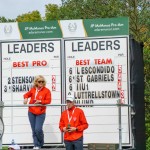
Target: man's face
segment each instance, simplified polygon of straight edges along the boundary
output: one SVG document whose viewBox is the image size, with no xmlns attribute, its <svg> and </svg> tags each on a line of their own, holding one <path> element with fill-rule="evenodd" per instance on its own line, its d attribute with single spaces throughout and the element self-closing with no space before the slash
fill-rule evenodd
<svg viewBox="0 0 150 150">
<path fill-rule="evenodd" d="M 66 99 L 67 107 L 70 108 L 73 106 L 74 106 L 74 102 L 67 100 Z"/>
</svg>

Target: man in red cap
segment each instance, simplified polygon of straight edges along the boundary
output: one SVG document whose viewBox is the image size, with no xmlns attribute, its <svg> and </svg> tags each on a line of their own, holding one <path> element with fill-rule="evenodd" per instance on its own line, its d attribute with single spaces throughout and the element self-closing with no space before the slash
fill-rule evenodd
<svg viewBox="0 0 150 150">
<path fill-rule="evenodd" d="M 64 141 L 66 148 L 66 150 L 83 150 L 83 131 L 88 128 L 88 124 L 86 118 L 82 109 L 76 107 L 75 104 L 75 100 L 73 96 L 68 96 L 66 100 L 67 105 L 68 109 L 67 109 L 63 112 L 62 112 L 59 124 L 59 127 L 62 132 L 64 132 Z"/>
</svg>

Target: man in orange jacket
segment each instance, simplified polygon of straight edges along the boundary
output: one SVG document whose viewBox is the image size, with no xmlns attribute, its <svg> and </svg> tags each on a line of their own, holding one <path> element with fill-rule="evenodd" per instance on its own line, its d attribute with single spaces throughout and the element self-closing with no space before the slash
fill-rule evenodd
<svg viewBox="0 0 150 150">
<path fill-rule="evenodd" d="M 63 112 L 60 119 L 59 126 L 60 129 L 63 133 L 64 131 L 64 141 L 66 148 L 66 150 L 83 150 L 83 131 L 88 128 L 88 124 L 83 111 L 82 109 L 76 107 L 75 104 L 75 100 L 73 96 L 68 96 L 66 100 L 67 105 L 68 109 Z"/>
</svg>

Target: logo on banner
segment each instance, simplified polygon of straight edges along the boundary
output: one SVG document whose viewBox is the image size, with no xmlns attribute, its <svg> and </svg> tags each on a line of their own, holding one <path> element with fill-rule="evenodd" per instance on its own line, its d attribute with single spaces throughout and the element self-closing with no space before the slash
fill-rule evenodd
<svg viewBox="0 0 150 150">
<path fill-rule="evenodd" d="M 5 34 L 9 34 L 12 33 L 12 26 L 10 25 L 6 25 L 5 24 L 4 29 Z"/>
<path fill-rule="evenodd" d="M 70 32 L 75 32 L 77 29 L 77 24 L 75 23 L 69 23 L 68 28 Z"/>
</svg>

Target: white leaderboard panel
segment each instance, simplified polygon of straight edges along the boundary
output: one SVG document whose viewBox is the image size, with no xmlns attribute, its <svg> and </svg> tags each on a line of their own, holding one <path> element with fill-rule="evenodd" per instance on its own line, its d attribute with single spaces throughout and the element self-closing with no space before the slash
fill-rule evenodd
<svg viewBox="0 0 150 150">
<path fill-rule="evenodd" d="M 23 96 L 32 86 L 34 78 L 38 75 L 42 75 L 46 78 L 47 84 L 46 86 L 51 90 L 52 94 L 52 104 L 61 104 L 62 91 L 61 86 L 61 64 L 60 60 L 61 56 L 61 39 L 55 39 L 53 40 L 47 40 L 13 41 L 1 42 L 1 55 L 2 77 L 1 75 L 2 81 L 2 85 L 1 93 L 2 99 L 5 105 L 9 104 L 14 105 L 23 104 Z M 26 144 L 32 144 L 32 134 L 31 129 L 28 118 L 28 107 L 7 107 L 4 108 L 3 117 L 5 125 L 5 132 L 3 138 L 3 144 L 8 144 L 12 141 L 10 140 L 14 138 L 17 143 Z M 45 140 L 45 144 L 52 143 L 62 143 L 62 137 L 58 127 L 59 120 L 61 112 L 61 107 L 47 107 L 47 111 L 46 118 L 44 125 Z"/>
<path fill-rule="evenodd" d="M 93 38 L 75 39 L 68 39 L 64 40 L 64 46 L 66 66 L 66 94 L 74 93 L 76 100 L 76 104 L 117 104 L 117 100 L 120 99 L 122 103 L 126 104 L 130 104 L 129 95 L 129 81 L 128 74 L 129 76 L 128 65 L 128 36 L 124 37 Z M 85 131 L 84 142 L 87 143 L 119 143 L 118 114 L 118 108 L 115 106 L 94 106 L 88 107 L 83 107 L 89 123 L 89 128 Z M 128 107 L 122 107 L 122 142 L 125 144 L 129 144 L 131 139 L 130 128 L 130 120 L 129 122 L 130 112 Z"/>
</svg>

